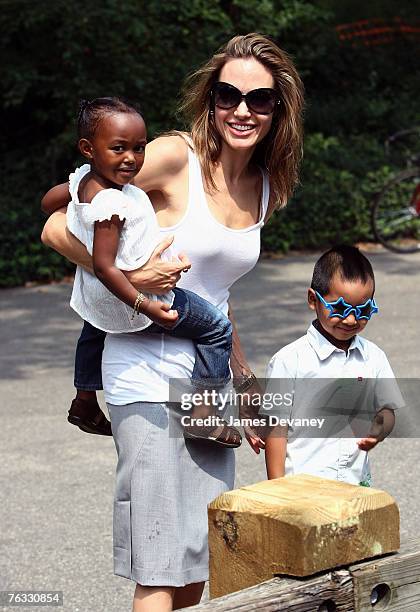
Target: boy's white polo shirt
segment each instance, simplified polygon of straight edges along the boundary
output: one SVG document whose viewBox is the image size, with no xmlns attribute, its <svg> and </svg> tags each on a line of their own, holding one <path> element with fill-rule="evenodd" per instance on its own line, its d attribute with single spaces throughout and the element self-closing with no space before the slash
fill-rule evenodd
<svg viewBox="0 0 420 612">
<path fill-rule="evenodd" d="M 279 385 L 288 392 L 299 387 L 297 380 L 324 379 L 320 383 L 325 390 L 325 379 L 339 379 L 350 378 L 360 382 L 362 386 L 367 379 L 378 379 L 372 399 L 372 417 L 385 404 L 395 409 L 405 405 L 390 365 L 384 352 L 372 342 L 358 336 L 354 337 L 348 351 L 341 350 L 333 345 L 311 325 L 305 335 L 283 348 L 274 355 L 267 368 L 266 378 L 270 380 L 266 390 L 273 393 L 279 390 Z M 370 482 L 370 470 L 368 454 L 358 448 L 356 439 L 349 428 L 348 437 L 308 437 L 308 430 L 289 427 L 286 462 L 286 476 L 301 473 L 305 473 L 355 484 Z M 302 416 L 302 404 L 310 404 L 311 400 L 309 393 L 316 393 L 321 387 L 310 383 L 303 383 L 300 388 L 305 390 L 294 393 L 292 405 L 286 409 L 282 408 L 281 415 L 293 421 L 294 415 Z M 353 384 L 352 393 L 357 388 Z M 354 403 L 357 412 L 357 399 Z"/>
</svg>

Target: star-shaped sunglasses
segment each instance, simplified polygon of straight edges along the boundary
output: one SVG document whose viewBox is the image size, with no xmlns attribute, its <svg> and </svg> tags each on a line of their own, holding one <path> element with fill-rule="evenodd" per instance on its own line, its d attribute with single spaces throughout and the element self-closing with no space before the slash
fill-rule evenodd
<svg viewBox="0 0 420 612">
<path fill-rule="evenodd" d="M 357 320 L 364 319 L 369 321 L 373 314 L 377 313 L 379 309 L 374 298 L 370 298 L 364 303 L 355 306 L 346 302 L 343 297 L 339 297 L 336 301 L 330 302 L 325 301 L 318 291 L 315 291 L 317 297 L 324 307 L 330 311 L 329 318 L 336 317 L 343 319 L 347 318 L 352 312 Z"/>
</svg>

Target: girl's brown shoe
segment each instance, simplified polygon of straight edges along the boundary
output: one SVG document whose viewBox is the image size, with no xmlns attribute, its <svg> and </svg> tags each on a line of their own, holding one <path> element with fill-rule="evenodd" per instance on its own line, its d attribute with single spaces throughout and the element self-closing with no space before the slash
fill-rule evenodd
<svg viewBox="0 0 420 612">
<path fill-rule="evenodd" d="M 84 432 L 94 434 L 101 435 L 112 436 L 111 424 L 103 413 L 96 400 L 92 401 L 81 399 L 76 397 L 72 402 L 67 419 L 70 423 L 76 425 Z"/>
</svg>

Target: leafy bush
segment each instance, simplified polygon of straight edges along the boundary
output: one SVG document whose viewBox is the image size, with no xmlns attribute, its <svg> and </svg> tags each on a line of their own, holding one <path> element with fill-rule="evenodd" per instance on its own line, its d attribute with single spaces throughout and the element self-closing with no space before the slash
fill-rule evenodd
<svg viewBox="0 0 420 612">
<path fill-rule="evenodd" d="M 286 251 L 290 249 L 324 248 L 340 242 L 351 243 L 362 240 L 372 239 L 370 224 L 370 203 L 373 196 L 381 188 L 392 173 L 392 169 L 387 166 L 382 146 L 367 137 L 344 138 L 326 137 L 319 133 L 308 135 L 305 145 L 305 153 L 301 173 L 301 183 L 286 209 L 275 213 L 263 232 L 263 248 L 267 251 Z"/>
<path fill-rule="evenodd" d="M 400 15 L 407 20 L 416 15 L 415 4 L 392 0 L 377 2 L 319 0 L 315 3 L 303 0 L 188 0 L 166 1 L 110 0 L 35 2 L 3 1 L 0 16 L 0 31 L 4 50 L 0 82 L 0 101 L 2 112 L 2 192 L 0 199 L 0 286 L 13 286 L 29 280 L 58 278 L 72 270 L 72 266 L 39 242 L 43 219 L 39 209 L 40 196 L 52 185 L 65 180 L 77 161 L 74 124 L 79 99 L 111 94 L 140 100 L 148 123 L 149 138 L 165 130 L 183 125 L 174 115 L 179 87 L 185 75 L 210 56 L 219 45 L 235 34 L 256 30 L 270 35 L 293 56 L 304 81 L 307 93 L 305 158 L 302 167 L 301 184 L 286 211 L 278 212 L 263 233 L 263 248 L 270 251 L 326 246 L 338 240 L 350 242 L 370 237 L 368 200 L 389 171 L 380 144 L 389 133 L 420 122 L 417 101 L 420 84 L 420 72 L 415 69 L 420 37 L 400 37 L 381 47 L 352 46 L 340 43 L 334 26 L 366 16 Z"/>
</svg>

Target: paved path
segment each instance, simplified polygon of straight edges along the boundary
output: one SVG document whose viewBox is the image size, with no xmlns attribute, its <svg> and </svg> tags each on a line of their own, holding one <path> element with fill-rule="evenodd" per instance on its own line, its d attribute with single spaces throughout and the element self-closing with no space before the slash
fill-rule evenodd
<svg viewBox="0 0 420 612">
<path fill-rule="evenodd" d="M 81 323 L 68 306 L 71 285 L 61 284 L 24 289 L 2 290 L 0 294 L 1 353 L 0 358 L 0 484 L 2 495 L 0 510 L 0 589 L 50 589 L 64 591 L 64 610 L 90 612 L 120 612 L 130 610 L 133 587 L 129 581 L 113 576 L 111 555 L 112 529 L 111 519 L 115 452 L 112 440 L 85 435 L 66 423 L 66 413 L 73 394 L 72 383 L 73 353 Z M 312 317 L 305 304 L 306 291 L 315 257 L 307 255 L 262 262 L 233 289 L 232 300 L 242 339 L 251 364 L 259 375 L 263 375 L 267 361 L 277 349 L 303 334 Z M 381 314 L 370 322 L 365 335 L 385 350 L 398 376 L 420 378 L 418 349 L 420 330 L 418 319 L 419 306 L 420 256 L 400 256 L 382 252 L 370 256 L 378 279 L 376 295 Z M 374 484 L 396 496 L 401 509 L 402 533 L 417 532 L 420 495 L 417 485 L 420 475 L 420 440 L 387 440 L 373 452 Z M 237 486 L 265 478 L 262 456 L 257 458 L 245 444 L 237 453 Z"/>
</svg>

